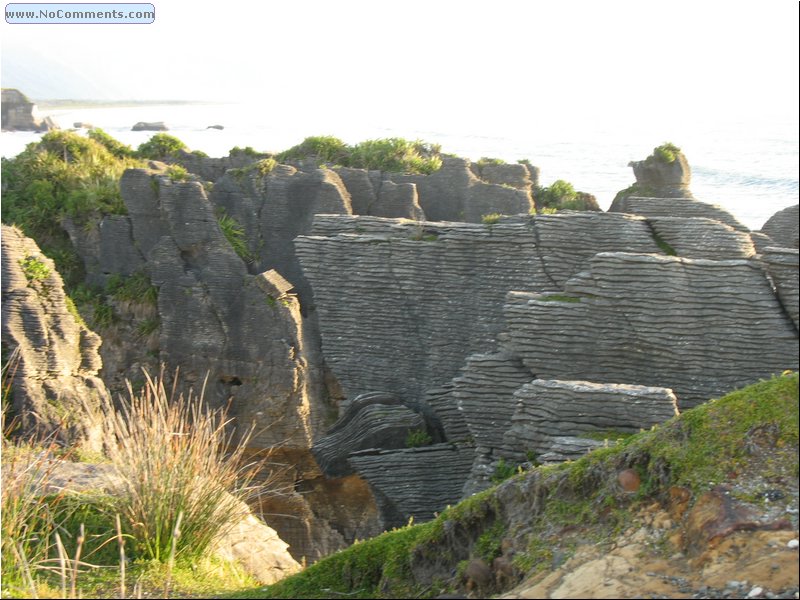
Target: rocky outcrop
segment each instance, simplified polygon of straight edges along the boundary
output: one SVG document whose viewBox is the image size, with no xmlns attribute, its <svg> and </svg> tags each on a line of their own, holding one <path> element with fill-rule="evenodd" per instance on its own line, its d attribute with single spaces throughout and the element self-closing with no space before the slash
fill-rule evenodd
<svg viewBox="0 0 800 600">
<path fill-rule="evenodd" d="M 470 164 L 470 170 L 480 179 L 489 184 L 506 185 L 521 190 L 530 191 L 538 185 L 539 169 L 526 163 L 510 164 L 498 163 L 491 161 L 482 163 L 480 162 Z"/>
<path fill-rule="evenodd" d="M 405 526 L 411 517 L 418 522 L 430 520 L 447 505 L 456 503 L 460 498 L 464 480 L 473 461 L 471 448 L 464 450 L 453 444 L 438 444 L 430 446 L 398 450 L 367 450 L 352 454 L 349 459 L 351 466 L 368 481 L 375 495 L 384 528 Z"/>
<path fill-rule="evenodd" d="M 798 248 L 800 244 L 798 240 L 798 232 L 800 220 L 800 205 L 794 205 L 781 210 L 777 212 L 771 217 L 767 221 L 762 228 L 761 232 L 769 236 L 773 241 L 773 245 L 791 248 Z"/>
<path fill-rule="evenodd" d="M 633 168 L 636 181 L 623 195 L 646 196 L 665 198 L 693 198 L 689 188 L 691 180 L 691 171 L 685 155 L 676 148 L 664 152 L 664 146 L 655 149 L 653 154 L 643 161 L 630 161 L 629 166 Z M 620 191 L 619 197 L 624 193 Z"/>
<path fill-rule="evenodd" d="M 479 223 L 484 215 L 496 213 L 511 215 L 529 212 L 535 207 L 529 190 L 483 182 L 471 171 L 469 161 L 459 158 L 445 158 L 441 168 L 430 175 L 384 174 L 385 178 L 395 183 L 412 183 L 416 184 L 420 205 L 427 219 L 434 221 L 462 221 L 472 223 Z"/>
<path fill-rule="evenodd" d="M 19 90 L 4 88 L 2 92 L 2 100 L 0 104 L 2 115 L 2 131 L 32 131 L 43 132 L 60 128 L 49 116 L 42 118 L 38 116 L 36 106 L 23 94 Z"/>
<path fill-rule="evenodd" d="M 608 212 L 617 212 L 640 215 L 646 217 L 694 217 L 717 221 L 741 232 L 749 232 L 748 228 L 740 222 L 729 212 L 720 206 L 702 202 L 689 198 L 647 197 L 628 196 L 620 198 L 616 198 L 610 207 Z"/>
<path fill-rule="evenodd" d="M 229 172 L 215 184 L 210 199 L 214 207 L 235 221 L 243 229 L 243 236 L 252 257 L 250 269 L 257 271 L 274 269 L 295 286 L 296 292 L 305 307 L 312 304 L 311 290 L 297 260 L 292 240 L 296 237 L 310 232 L 314 215 L 318 213 L 351 214 L 350 196 L 338 175 L 328 168 L 304 172 L 287 165 L 278 165 L 265 175 L 255 169 L 245 173 Z"/>
<path fill-rule="evenodd" d="M 161 122 L 138 122 L 132 126 L 132 131 L 168 131 L 168 128 L 163 121 Z"/>
<path fill-rule="evenodd" d="M 97 451 L 102 445 L 102 436 L 96 410 L 109 393 L 98 375 L 102 364 L 98 351 L 101 343 L 100 337 L 87 328 L 64 293 L 63 282 L 52 261 L 44 256 L 34 241 L 26 237 L 16 228 L 2 225 L 2 345 L 12 388 L 13 410 L 25 435 L 51 436 L 68 444 L 78 444 Z"/>
<path fill-rule="evenodd" d="M 798 249 L 768 247 L 764 251 L 762 257 L 775 287 L 778 299 L 794 323 L 796 329 L 800 329 L 798 299 L 800 292 L 800 286 L 798 282 Z"/>
<path fill-rule="evenodd" d="M 223 176 L 228 169 L 243 169 L 260 160 L 270 158 L 271 154 L 263 153 L 239 152 L 233 151 L 226 157 L 209 157 L 202 154 L 180 150 L 174 156 L 169 157 L 168 162 L 178 164 L 186 168 L 188 172 L 196 175 L 205 181 L 215 182 Z"/>
<path fill-rule="evenodd" d="M 502 304 L 508 290 L 557 291 L 599 250 L 659 252 L 647 223 L 641 218 L 611 214 L 579 213 L 538 217 L 509 217 L 491 225 L 483 224 L 414 222 L 366 217 L 317 215 L 311 233 L 295 239 L 296 252 L 314 292 L 326 360 L 349 398 L 378 389 L 405 398 L 421 398 L 426 390 L 443 385 L 457 373 L 467 357 L 493 347 L 502 328 Z"/>
<path fill-rule="evenodd" d="M 539 378 L 624 383 L 673 389 L 683 409 L 784 369 L 797 369 L 798 341 L 796 330 L 779 303 L 760 267 L 750 261 L 736 260 L 717 261 L 625 253 L 601 253 L 589 260 L 589 269 L 566 283 L 564 296 L 511 293 L 505 310 L 509 336 L 508 348 Z"/>
<path fill-rule="evenodd" d="M 670 389 L 618 384 L 600 384 L 582 381 L 535 380 L 520 387 L 514 394 L 516 404 L 510 427 L 504 434 L 504 444 L 507 456 L 518 462 L 534 459 L 540 462 L 561 461 L 577 458 L 604 442 L 592 439 L 586 435 L 608 432 L 635 433 L 665 421 L 678 414 L 677 400 Z"/>
</svg>

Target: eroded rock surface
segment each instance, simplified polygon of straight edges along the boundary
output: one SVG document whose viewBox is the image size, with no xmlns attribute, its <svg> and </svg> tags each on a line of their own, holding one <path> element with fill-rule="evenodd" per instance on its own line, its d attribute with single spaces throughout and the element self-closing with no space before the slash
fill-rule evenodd
<svg viewBox="0 0 800 600">
<path fill-rule="evenodd" d="M 96 414 L 101 401 L 107 398 L 109 392 L 98 374 L 103 365 L 99 353 L 101 338 L 87 328 L 64 293 L 63 282 L 52 261 L 44 255 L 34 241 L 26 237 L 16 228 L 2 225 L 2 337 L 4 360 L 9 360 L 8 374 L 12 383 L 13 409 L 25 434 L 39 436 L 52 436 L 68 444 L 79 444 L 95 450 L 101 448 L 102 436 Z"/>
<path fill-rule="evenodd" d="M 800 227 L 800 205 L 794 205 L 781 210 L 777 212 L 767 220 L 761 231 L 773 240 L 773 245 L 791 248 L 798 248 L 800 244 L 798 240 L 798 230 Z"/>
<path fill-rule="evenodd" d="M 511 352 L 521 357 L 524 364 L 540 378 L 628 383 L 673 389 L 683 409 L 783 370 L 797 368 L 798 340 L 795 328 L 777 299 L 758 264 L 741 260 L 719 261 L 621 253 L 601 253 L 590 259 L 589 270 L 567 282 L 565 298 L 516 293 L 510 295 L 506 310 Z"/>
</svg>

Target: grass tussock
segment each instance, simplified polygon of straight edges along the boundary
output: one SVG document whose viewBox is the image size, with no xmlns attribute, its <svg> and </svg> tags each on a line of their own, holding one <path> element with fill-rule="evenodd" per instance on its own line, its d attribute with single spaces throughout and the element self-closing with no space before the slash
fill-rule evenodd
<svg viewBox="0 0 800 600">
<path fill-rule="evenodd" d="M 129 398 L 103 405 L 103 420 L 106 431 L 105 477 L 90 485 L 92 489 L 62 489 L 69 477 L 59 471 L 69 457 L 54 445 L 19 440 L 8 434 L 12 427 L 4 428 L 2 475 L 2 597 L 8 597 L 160 597 L 189 594 L 203 597 L 257 584 L 240 568 L 213 557 L 212 545 L 249 512 L 245 501 L 260 494 L 277 493 L 266 457 L 255 458 L 247 447 L 253 429 L 238 433 L 224 410 L 207 408 L 202 393 L 178 394 L 176 386 L 166 388 L 163 371 L 158 378 L 146 375 L 143 389 L 135 394 L 129 385 Z M 9 362 L 3 372 L 3 416 L 11 394 Z"/>
<path fill-rule="evenodd" d="M 164 562 L 170 558 L 196 558 L 204 554 L 214 539 L 244 516 L 246 509 L 244 502 L 257 490 L 251 484 L 260 464 L 245 462 L 245 449 L 253 431 L 248 431 L 235 441 L 230 419 L 223 410 L 208 410 L 201 394 L 176 395 L 175 388 L 168 392 L 162 375 L 159 379 L 146 376 L 145 388 L 137 395 L 130 389 L 130 397 L 118 410 L 106 405 L 106 422 L 110 439 L 108 454 L 119 480 L 113 494 L 117 499 L 117 509 L 122 516 L 123 528 L 134 540 L 134 551 L 139 558 Z"/>
</svg>

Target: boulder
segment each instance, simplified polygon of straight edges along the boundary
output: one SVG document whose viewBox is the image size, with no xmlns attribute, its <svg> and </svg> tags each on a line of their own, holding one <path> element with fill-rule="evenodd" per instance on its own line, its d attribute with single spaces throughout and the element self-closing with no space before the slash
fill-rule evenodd
<svg viewBox="0 0 800 600">
<path fill-rule="evenodd" d="M 58 125 L 48 116 L 43 118 L 39 116 L 35 104 L 29 100 L 26 96 L 16 89 L 4 88 L 2 92 L 2 100 L 0 104 L 2 116 L 2 131 L 31 131 L 44 132 L 55 129 L 59 129 Z"/>
<path fill-rule="evenodd" d="M 132 131 L 168 131 L 168 127 L 166 126 L 164 122 L 138 122 L 132 126 Z"/>
</svg>

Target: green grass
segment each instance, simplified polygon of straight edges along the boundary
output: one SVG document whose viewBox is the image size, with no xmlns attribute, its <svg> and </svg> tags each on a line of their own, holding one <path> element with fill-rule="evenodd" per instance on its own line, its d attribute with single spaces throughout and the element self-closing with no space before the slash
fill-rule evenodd
<svg viewBox="0 0 800 600">
<path fill-rule="evenodd" d="M 146 273 L 140 271 L 127 277 L 115 274 L 109 277 L 106 283 L 105 292 L 108 296 L 112 297 L 117 300 L 146 304 L 154 306 L 157 304 L 158 294 L 158 288 L 152 285 L 150 278 Z"/>
<path fill-rule="evenodd" d="M 502 216 L 500 213 L 492 213 L 486 214 L 481 216 L 481 222 L 484 224 L 490 225 L 498 223 Z"/>
<path fill-rule="evenodd" d="M 50 275 L 50 269 L 38 257 L 29 256 L 20 261 L 20 265 L 26 278 L 29 282 L 40 281 L 47 279 Z"/>
<path fill-rule="evenodd" d="M 218 218 L 219 227 L 226 239 L 238 256 L 248 263 L 254 262 L 257 258 L 255 254 L 249 250 L 248 242 L 243 228 L 238 221 L 222 212 Z"/>
</svg>

